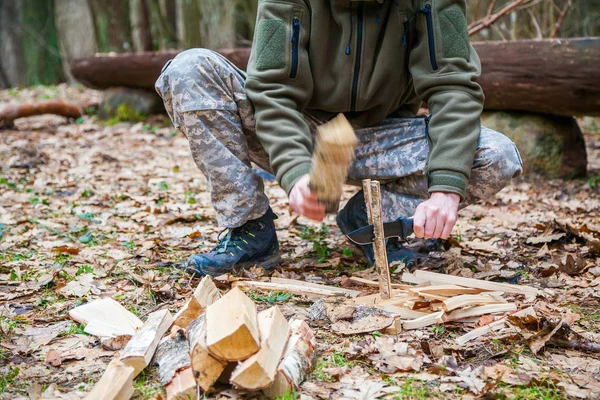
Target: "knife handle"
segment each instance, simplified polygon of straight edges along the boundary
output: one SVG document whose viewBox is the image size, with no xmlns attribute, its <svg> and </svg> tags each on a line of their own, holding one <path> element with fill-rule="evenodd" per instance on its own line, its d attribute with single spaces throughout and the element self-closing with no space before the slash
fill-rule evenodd
<svg viewBox="0 0 600 400">
<path fill-rule="evenodd" d="M 406 218 L 404 228 L 405 226 L 405 232 L 402 232 L 405 234 L 405 238 L 413 233 L 414 233 L 414 222 L 412 218 Z"/>
</svg>

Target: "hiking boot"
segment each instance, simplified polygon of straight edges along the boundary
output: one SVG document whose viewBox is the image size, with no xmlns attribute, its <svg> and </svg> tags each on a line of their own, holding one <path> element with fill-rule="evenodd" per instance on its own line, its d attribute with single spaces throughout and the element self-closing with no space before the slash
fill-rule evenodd
<svg viewBox="0 0 600 400">
<path fill-rule="evenodd" d="M 273 221 L 276 217 L 270 207 L 266 213 L 260 218 L 246 222 L 243 226 L 224 230 L 219 236 L 219 242 L 215 248 L 209 252 L 192 256 L 183 264 L 183 268 L 189 273 L 201 276 L 209 275 L 215 277 L 226 273 L 233 272 L 256 265 L 266 269 L 271 269 L 281 262 L 278 242 Z"/>
<path fill-rule="evenodd" d="M 336 220 L 338 226 L 344 235 L 347 235 L 355 230 L 368 225 L 368 216 L 364 196 L 364 192 L 361 190 L 351 198 L 343 209 L 338 212 Z M 407 267 L 416 266 L 417 255 L 414 251 L 403 246 L 397 238 L 386 239 L 386 247 L 388 262 L 403 261 Z M 364 245 L 360 245 L 353 243 L 363 254 L 371 266 L 375 265 L 374 251 L 372 244 Z"/>
</svg>

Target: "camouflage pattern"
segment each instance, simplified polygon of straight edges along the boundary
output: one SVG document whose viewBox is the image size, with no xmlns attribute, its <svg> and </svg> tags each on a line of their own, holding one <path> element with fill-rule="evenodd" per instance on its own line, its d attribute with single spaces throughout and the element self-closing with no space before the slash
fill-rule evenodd
<svg viewBox="0 0 600 400">
<path fill-rule="evenodd" d="M 265 194 L 262 179 L 252 171 L 251 162 L 270 172 L 268 157 L 256 135 L 253 108 L 244 91 L 245 73 L 219 54 L 205 49 L 194 49 L 183 52 L 165 66 L 156 84 L 156 90 L 162 97 L 172 122 L 188 139 L 194 160 L 207 179 L 213 205 L 216 211 L 219 225 L 229 228 L 241 227 L 246 221 L 261 217 L 268 209 L 268 199 Z M 424 117 L 410 118 L 388 118 L 376 126 L 356 129 L 359 144 L 356 151 L 356 159 L 349 169 L 349 183 L 361 186 L 361 180 L 367 178 L 380 180 L 382 184 L 382 203 L 385 221 L 413 214 L 418 204 L 429 197 L 427 181 L 424 171 L 429 148 Z M 492 196 L 522 172 L 522 163 L 517 149 L 513 142 L 503 135 L 488 128 L 482 128 L 465 201 L 463 207 L 480 199 Z M 305 117 L 314 135 L 317 126 L 325 122 L 332 114 L 304 112 Z"/>
</svg>

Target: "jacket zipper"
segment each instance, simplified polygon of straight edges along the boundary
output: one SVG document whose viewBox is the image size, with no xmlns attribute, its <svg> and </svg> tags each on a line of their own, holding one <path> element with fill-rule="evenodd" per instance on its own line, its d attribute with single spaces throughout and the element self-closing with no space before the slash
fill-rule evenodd
<svg viewBox="0 0 600 400">
<path fill-rule="evenodd" d="M 355 66 L 352 89 L 351 98 L 351 111 L 354 112 L 356 111 L 356 105 L 358 86 L 359 75 L 361 63 L 362 42 L 363 28 L 363 11 L 364 3 L 361 3 L 358 8 L 357 13 L 357 48 L 355 62 Z"/>
<path fill-rule="evenodd" d="M 432 9 L 430 4 L 428 4 L 420 11 L 425 14 L 426 18 L 427 29 L 428 41 L 429 53 L 431 65 L 433 70 L 436 71 L 438 70 L 438 65 L 436 57 L 435 45 L 433 20 L 432 13 Z"/>
<path fill-rule="evenodd" d="M 296 78 L 298 69 L 298 52 L 300 29 L 300 24 L 299 20 L 296 16 L 293 20 L 292 33 L 291 41 L 292 45 L 292 64 L 290 73 L 289 78 Z"/>
</svg>

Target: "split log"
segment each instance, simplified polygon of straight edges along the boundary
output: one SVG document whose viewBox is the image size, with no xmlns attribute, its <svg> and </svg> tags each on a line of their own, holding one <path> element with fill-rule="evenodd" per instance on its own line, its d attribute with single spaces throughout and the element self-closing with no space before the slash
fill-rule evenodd
<svg viewBox="0 0 600 400">
<path fill-rule="evenodd" d="M 316 345 L 316 340 L 313 332 L 306 322 L 299 320 L 292 320 L 289 324 L 292 332 L 287 344 L 282 360 L 279 365 L 275 379 L 273 383 L 263 391 L 269 398 L 281 397 L 285 396 L 289 392 L 298 390 L 300 385 L 307 377 L 311 373 L 312 369 Z"/>
<path fill-rule="evenodd" d="M 259 333 L 257 325 L 257 316 L 255 304 L 239 288 L 235 287 L 206 309 L 207 336 L 206 340 L 208 349 L 213 356 L 222 360 L 231 361 L 244 360 L 257 352 L 260 346 Z"/>
<path fill-rule="evenodd" d="M 376 281 L 353 276 L 348 278 L 348 280 L 355 284 L 364 285 L 370 287 L 379 287 L 379 283 L 380 282 Z M 415 287 L 411 285 L 410 285 L 394 283 L 391 283 L 392 290 L 393 289 L 411 289 Z"/>
<path fill-rule="evenodd" d="M 194 292 L 192 297 L 188 301 L 176 314 L 174 318 L 173 324 L 182 328 L 187 328 L 190 322 L 198 317 L 205 312 L 206 308 L 220 298 L 221 294 L 210 277 L 206 275 L 200 282 Z"/>
<path fill-rule="evenodd" d="M 472 317 L 476 317 L 487 314 L 494 314 L 515 311 L 517 308 L 514 303 L 509 303 L 505 304 L 493 304 L 487 305 L 477 306 L 455 311 L 451 313 L 442 315 L 443 322 L 448 322 L 461 320 Z"/>
<path fill-rule="evenodd" d="M 600 38 L 592 38 L 510 41 L 490 41 L 473 43 L 482 63 L 482 74 L 478 81 L 482 87 L 486 96 L 484 108 L 490 110 L 516 110 L 567 116 L 580 115 L 600 115 L 600 69 L 596 67 L 600 62 Z M 72 67 L 73 76 L 87 86 L 103 89 L 118 86 L 142 88 L 151 91 L 163 65 L 179 51 L 171 51 L 162 53 L 133 53 L 118 55 L 103 55 L 76 60 Z M 240 68 L 245 69 L 249 55 L 249 49 L 219 50 Z"/>
<path fill-rule="evenodd" d="M 189 366 L 176 373 L 172 380 L 165 386 L 167 398 L 167 400 L 187 400 L 196 399 L 197 391 L 196 382 L 192 373 L 192 370 Z"/>
<path fill-rule="evenodd" d="M 120 360 L 125 364 L 134 368 L 136 376 L 148 366 L 156 350 L 158 343 L 164 334 L 168 329 L 172 322 L 172 317 L 169 310 L 160 310 L 150 314 L 144 324 L 133 336 L 120 354 Z"/>
<path fill-rule="evenodd" d="M 341 295 L 349 297 L 354 297 L 359 296 L 360 292 L 353 290 L 329 286 L 309 283 L 301 281 L 297 281 L 293 283 L 287 283 L 255 281 L 235 281 L 232 285 L 243 290 L 254 289 L 273 291 L 279 291 L 299 295 L 304 295 L 314 297 L 321 297 Z"/>
<path fill-rule="evenodd" d="M 310 177 L 310 189 L 324 205 L 326 213 L 334 213 L 338 211 L 339 203 L 347 176 L 349 167 L 355 156 L 355 148 L 358 142 L 353 128 L 343 114 L 339 114 L 335 118 L 318 127 L 315 147 L 312 158 Z"/>
<path fill-rule="evenodd" d="M 99 299 L 75 308 L 69 311 L 69 315 L 73 320 L 86 325 L 84 331 L 92 335 L 103 337 L 114 337 L 124 335 L 134 335 L 137 329 L 141 327 L 143 323 L 140 319 L 111 298 Z"/>
<path fill-rule="evenodd" d="M 47 114 L 53 114 L 73 119 L 76 119 L 83 116 L 83 108 L 75 104 L 71 104 L 58 100 L 50 100 L 41 102 L 7 105 L 0 112 L 0 127 L 8 127 L 12 126 L 15 119 L 28 117 Z"/>
<path fill-rule="evenodd" d="M 443 308 L 446 312 L 449 312 L 459 308 L 470 306 L 501 303 L 502 302 L 491 296 L 485 295 L 461 295 L 451 298 L 447 299 L 442 302 Z"/>
<path fill-rule="evenodd" d="M 257 390 L 266 388 L 274 382 L 279 362 L 283 355 L 290 332 L 290 328 L 286 319 L 281 312 L 278 306 L 274 306 L 267 310 L 263 311 L 258 314 L 258 323 L 261 339 L 261 347 L 259 351 L 239 365 L 233 372 L 231 376 L 231 383 L 238 387 L 250 390 Z"/>
<path fill-rule="evenodd" d="M 188 331 L 190 350 L 190 359 L 193 376 L 198 385 L 203 392 L 207 392 L 212 387 L 222 374 L 227 365 L 227 363 L 213 357 L 209 352 L 206 343 L 206 319 L 203 314 L 197 319 L 189 324 Z"/>
<path fill-rule="evenodd" d="M 412 285 L 408 291 L 412 295 L 416 295 L 433 294 L 441 296 L 455 296 L 467 294 L 478 294 L 485 291 L 484 289 L 462 287 L 457 285 L 438 285 L 434 286 L 429 286 L 416 288 Z"/>
<path fill-rule="evenodd" d="M 85 398 L 85 400 L 129 400 L 133 394 L 133 381 L 135 373 L 133 367 L 126 365 L 117 359 L 113 359 L 110 363 L 100 379 L 94 386 L 92 390 Z"/>
<path fill-rule="evenodd" d="M 468 287 L 508 293 L 522 294 L 529 296 L 535 296 L 539 293 L 539 289 L 524 285 L 517 285 L 487 281 L 450 275 L 441 274 L 422 270 L 417 270 L 414 275 L 418 279 L 429 281 L 433 283 L 446 284 L 453 284 Z"/>
<path fill-rule="evenodd" d="M 160 383 L 164 386 L 171 382 L 178 371 L 190 366 L 189 349 L 189 345 L 183 330 L 179 329 L 175 333 L 174 337 L 168 336 L 162 339 L 159 343 L 154 359 L 155 363 L 158 364 L 158 378 Z"/>
<path fill-rule="evenodd" d="M 419 329 L 440 323 L 444 323 L 443 322 L 442 318 L 444 314 L 443 311 L 433 313 L 411 320 L 402 322 L 402 328 L 406 330 Z"/>
</svg>

